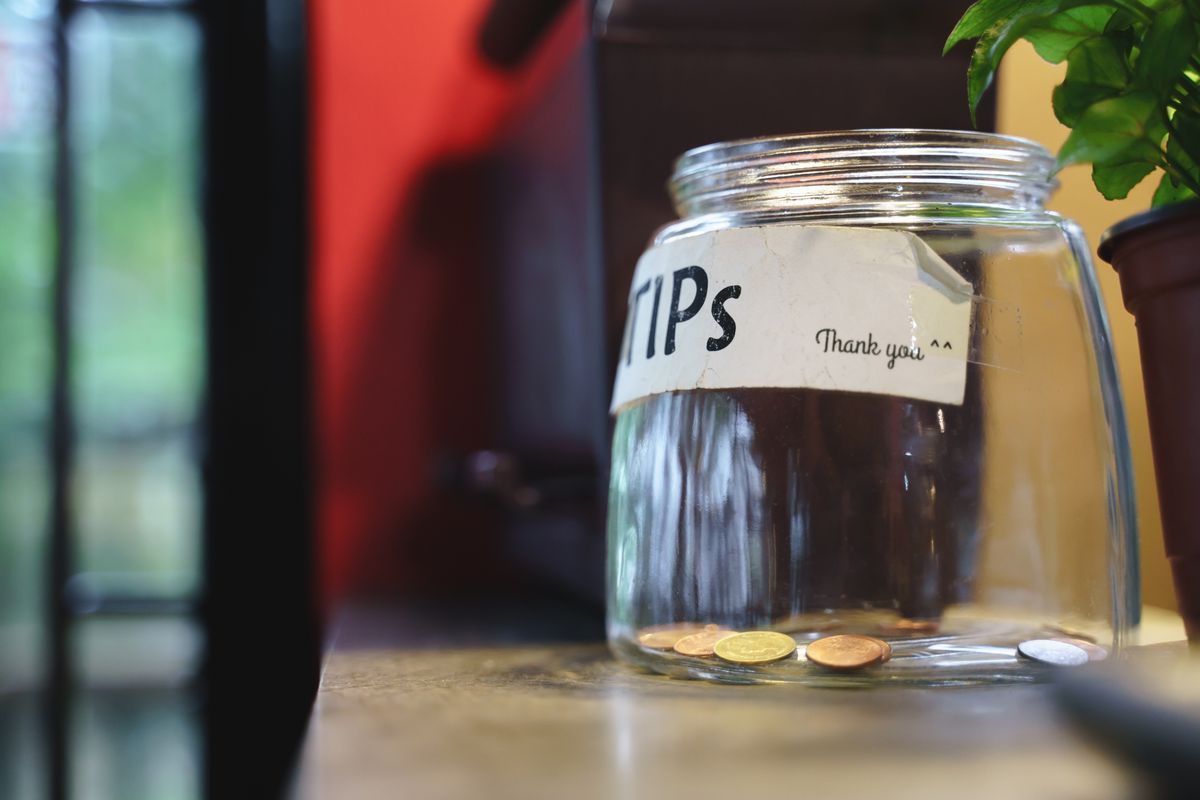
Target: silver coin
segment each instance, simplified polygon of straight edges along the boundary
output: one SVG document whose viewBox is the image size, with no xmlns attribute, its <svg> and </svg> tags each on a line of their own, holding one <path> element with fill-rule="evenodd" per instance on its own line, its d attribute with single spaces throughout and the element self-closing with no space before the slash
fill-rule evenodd
<svg viewBox="0 0 1200 800">
<path fill-rule="evenodd" d="M 1047 639 L 1035 639 L 1021 642 L 1017 649 L 1020 655 L 1032 660 L 1055 666 L 1076 666 L 1088 663 L 1089 659 L 1088 653 L 1080 647 L 1065 642 Z"/>
</svg>

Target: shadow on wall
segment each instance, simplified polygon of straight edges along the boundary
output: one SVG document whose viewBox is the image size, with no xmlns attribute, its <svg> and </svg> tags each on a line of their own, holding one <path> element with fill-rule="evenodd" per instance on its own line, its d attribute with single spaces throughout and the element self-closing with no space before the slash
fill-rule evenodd
<svg viewBox="0 0 1200 800">
<path fill-rule="evenodd" d="M 349 470 L 340 477 L 350 482 L 357 496 L 380 502 L 361 520 L 363 538 L 348 566 L 349 585 L 372 594 L 402 589 L 407 592 L 502 588 L 515 578 L 503 568 L 494 505 L 458 491 L 447 477 L 460 456 L 493 443 L 494 370 L 504 366 L 497 350 L 493 303 L 495 274 L 487 268 L 484 165 L 480 158 L 464 157 L 437 161 L 423 173 L 397 211 L 395 225 L 375 264 L 376 283 L 358 321 L 359 343 L 348 393 L 354 405 L 342 428 Z"/>
</svg>

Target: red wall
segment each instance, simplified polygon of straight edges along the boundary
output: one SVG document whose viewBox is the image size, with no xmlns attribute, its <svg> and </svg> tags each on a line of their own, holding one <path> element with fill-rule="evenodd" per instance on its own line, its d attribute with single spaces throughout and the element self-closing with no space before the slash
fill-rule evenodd
<svg viewBox="0 0 1200 800">
<path fill-rule="evenodd" d="M 435 2 L 315 0 L 310 4 L 312 53 L 314 301 L 319 520 L 323 582 L 327 597 L 342 591 L 355 568 L 356 555 L 372 537 L 393 536 L 429 493 L 433 394 L 427 390 L 435 372 L 434 324 L 445 295 L 436 264 L 394 257 L 414 184 L 424 165 L 443 154 L 475 150 L 490 136 L 510 93 L 508 82 L 480 63 L 473 53 L 475 31 L 485 3 L 481 0 L 439 0 Z"/>
</svg>

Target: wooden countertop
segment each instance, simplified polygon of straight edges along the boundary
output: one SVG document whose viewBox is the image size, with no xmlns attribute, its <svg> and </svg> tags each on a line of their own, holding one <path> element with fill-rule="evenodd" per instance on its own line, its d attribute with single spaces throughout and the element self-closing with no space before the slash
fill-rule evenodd
<svg viewBox="0 0 1200 800">
<path fill-rule="evenodd" d="M 678 680 L 642 673 L 614 662 L 602 644 L 425 647 L 365 642 L 354 646 L 334 646 L 328 656 L 298 774 L 297 795 L 303 798 L 573 798 L 919 797 L 1128 799 L 1135 787 L 1128 773 L 1089 747 L 1058 717 L 1047 685 L 954 689 L 828 690 L 785 685 L 739 687 Z M 1177 618 L 1150 615 L 1148 640 L 1176 637 Z"/>
</svg>

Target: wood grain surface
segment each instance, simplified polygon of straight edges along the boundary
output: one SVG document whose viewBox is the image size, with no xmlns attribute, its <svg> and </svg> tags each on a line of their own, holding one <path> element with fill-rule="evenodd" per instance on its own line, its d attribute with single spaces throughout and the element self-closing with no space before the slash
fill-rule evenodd
<svg viewBox="0 0 1200 800">
<path fill-rule="evenodd" d="M 463 798 L 820 797 L 1127 798 L 1134 787 L 1119 768 L 1085 746 L 1057 717 L 1044 685 L 974 689 L 823 690 L 784 685 L 740 687 L 676 680 L 638 672 L 613 661 L 602 644 L 478 649 L 333 652 L 328 659 L 299 775 L 300 798 Z"/>
</svg>

